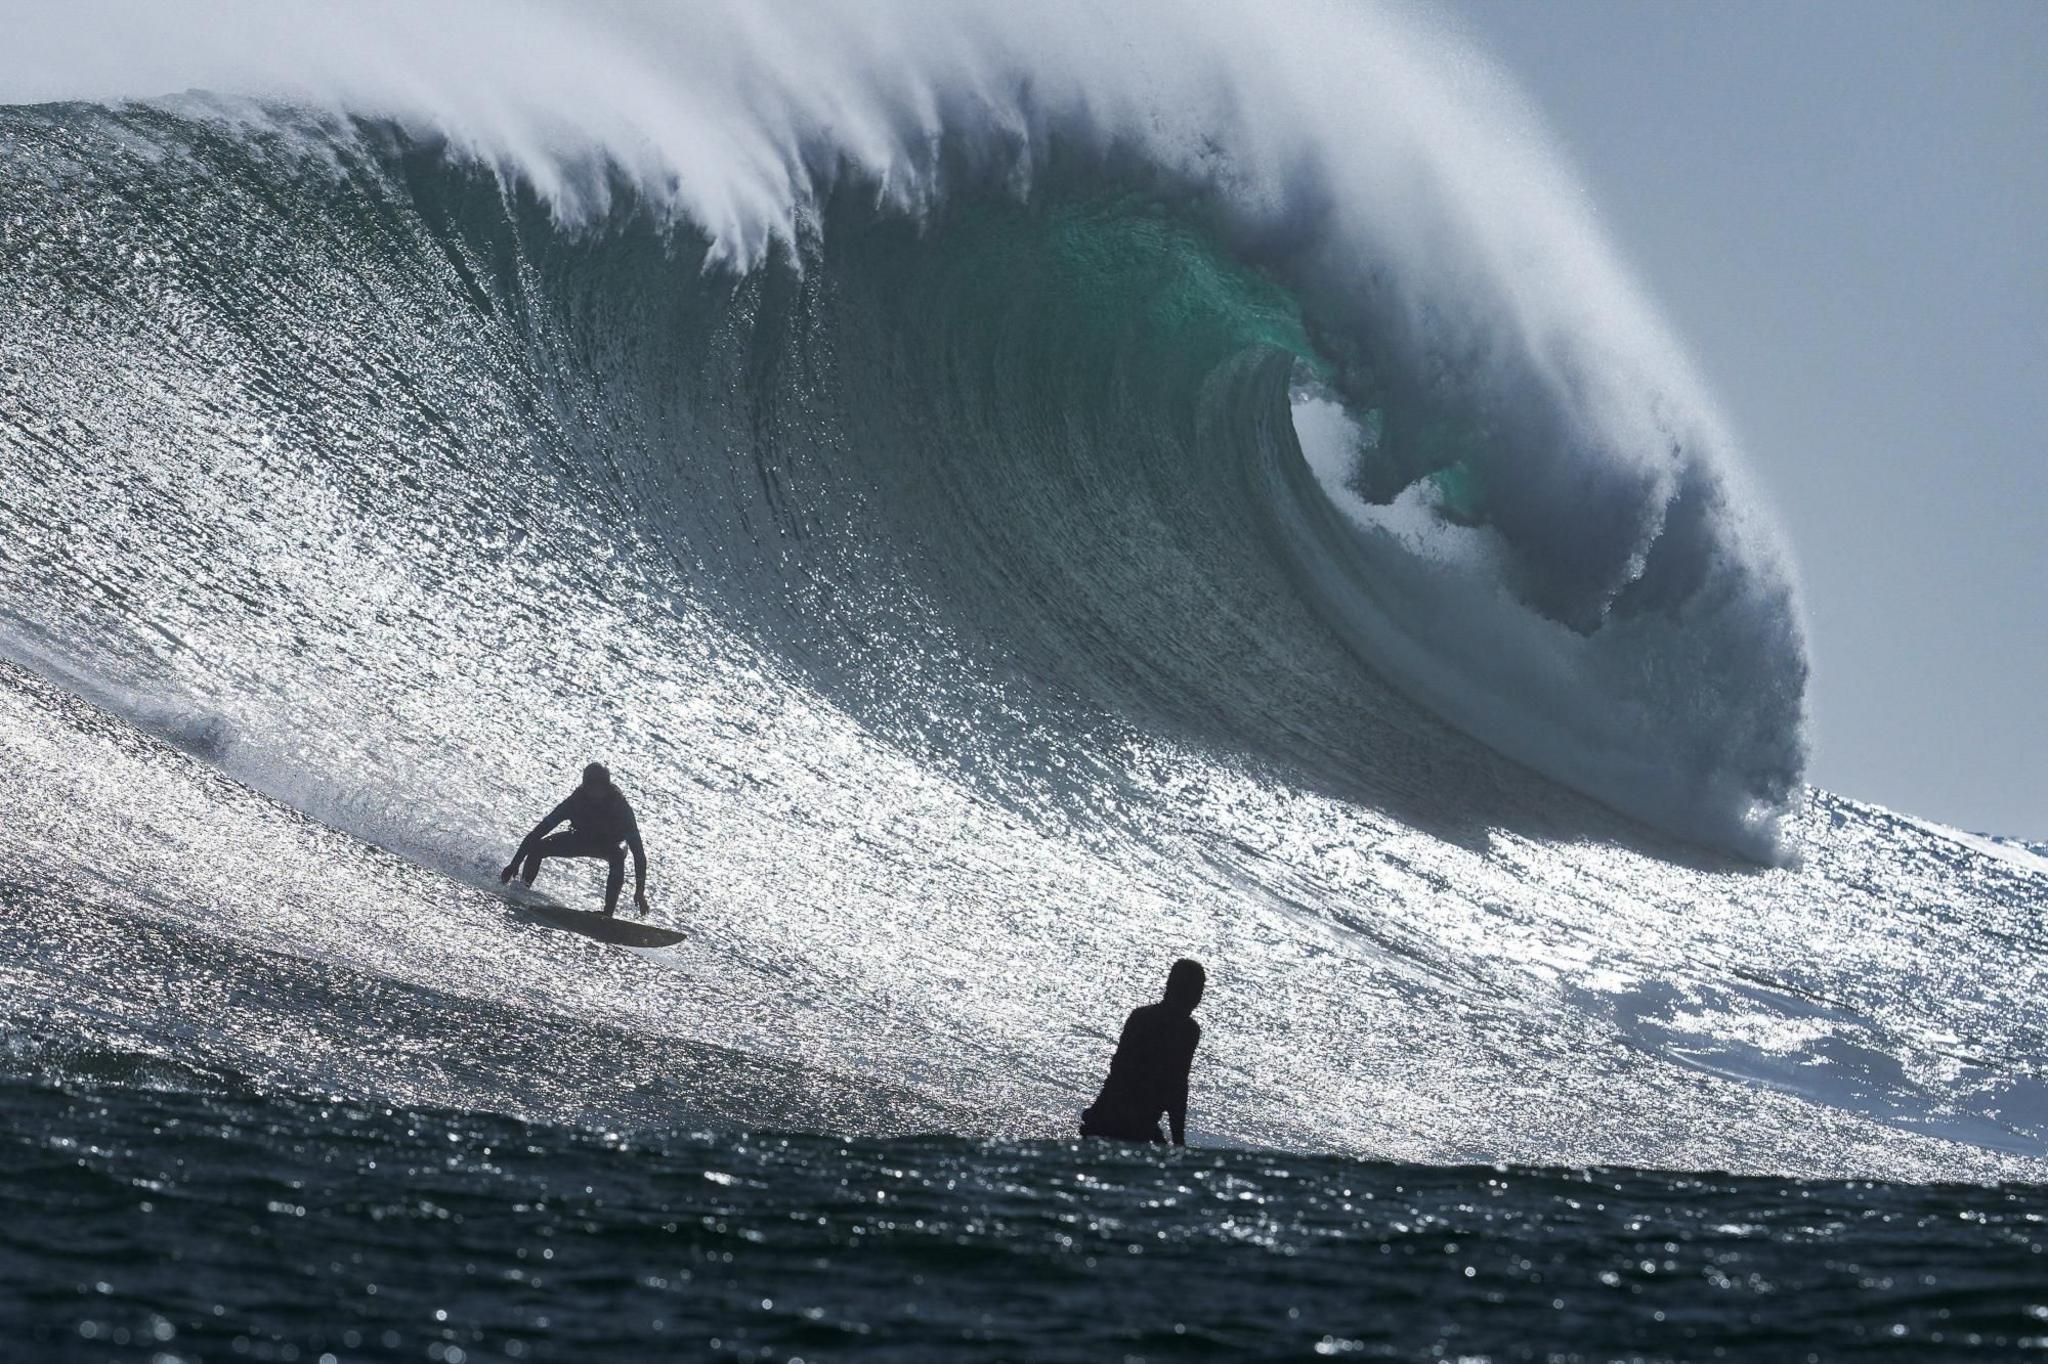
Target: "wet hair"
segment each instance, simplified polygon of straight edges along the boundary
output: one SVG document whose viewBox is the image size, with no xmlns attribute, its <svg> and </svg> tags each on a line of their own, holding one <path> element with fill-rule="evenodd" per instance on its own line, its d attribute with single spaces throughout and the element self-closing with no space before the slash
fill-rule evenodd
<svg viewBox="0 0 2048 1364">
<path fill-rule="evenodd" d="M 1182 958 L 1176 961 L 1170 969 L 1165 992 L 1165 1001 L 1190 1013 L 1200 1002 L 1206 985 L 1206 973 L 1201 964 L 1191 959 Z"/>
<path fill-rule="evenodd" d="M 607 766 L 600 762 L 592 762 L 583 769 L 582 777 L 584 784 L 609 784 L 610 776 Z"/>
</svg>

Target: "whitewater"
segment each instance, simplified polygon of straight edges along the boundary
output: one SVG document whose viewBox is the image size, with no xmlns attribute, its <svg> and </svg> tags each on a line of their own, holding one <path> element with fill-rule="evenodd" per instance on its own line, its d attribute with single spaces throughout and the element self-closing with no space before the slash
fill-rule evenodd
<svg viewBox="0 0 2048 1364">
<path fill-rule="evenodd" d="M 1806 786 L 1807 647 L 1790 555 L 1744 476 L 1740 446 L 1530 111 L 1488 65 L 1408 12 L 1334 5 L 918 5 L 805 6 L 29 8 L 0 63 L 0 977 L 10 1074 L 418 1108 L 590 1130 L 684 1128 L 1029 1141 L 1070 1137 L 1124 1015 L 1182 954 L 1209 967 L 1191 1143 L 1385 1160 L 1985 1182 L 2048 1175 L 2042 856 Z M 521 832 L 599 757 L 639 808 L 660 916 L 693 937 L 657 957 L 597 947 L 519 921 L 488 887 Z M 549 870 L 565 902 L 595 898 L 596 874 Z"/>
</svg>

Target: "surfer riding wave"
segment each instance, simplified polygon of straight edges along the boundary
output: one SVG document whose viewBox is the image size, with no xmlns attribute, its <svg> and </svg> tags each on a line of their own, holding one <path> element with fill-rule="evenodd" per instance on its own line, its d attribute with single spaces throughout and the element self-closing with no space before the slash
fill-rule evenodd
<svg viewBox="0 0 2048 1364">
<path fill-rule="evenodd" d="M 646 895 L 646 858 L 634 811 L 602 763 L 592 762 L 584 768 L 581 784 L 532 828 L 500 875 L 500 883 L 509 883 L 516 875 L 527 888 L 534 883 L 545 860 L 552 857 L 585 857 L 606 860 L 609 865 L 603 913 L 613 916 L 623 883 L 625 851 L 632 853 L 635 876 L 635 908 L 643 918 L 650 908 Z M 558 834 L 550 832 L 566 822 L 571 826 Z"/>
</svg>

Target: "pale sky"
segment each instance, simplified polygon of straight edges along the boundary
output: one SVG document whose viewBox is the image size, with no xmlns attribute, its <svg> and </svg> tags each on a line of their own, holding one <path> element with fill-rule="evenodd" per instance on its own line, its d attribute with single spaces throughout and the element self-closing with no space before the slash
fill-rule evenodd
<svg viewBox="0 0 2048 1364">
<path fill-rule="evenodd" d="M 1816 665 L 1812 781 L 1843 793 L 1971 829 L 2048 839 L 2048 236 L 2048 4 L 2000 0 L 1663 0 L 1443 0 L 1454 23 L 1510 70 L 1579 169 L 1611 234 L 1717 393 L 1789 535 L 1804 583 Z"/>
</svg>

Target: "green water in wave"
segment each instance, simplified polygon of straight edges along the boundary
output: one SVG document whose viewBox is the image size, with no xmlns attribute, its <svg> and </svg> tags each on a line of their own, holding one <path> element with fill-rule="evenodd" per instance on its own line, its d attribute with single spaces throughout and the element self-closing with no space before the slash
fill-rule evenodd
<svg viewBox="0 0 2048 1364">
<path fill-rule="evenodd" d="M 978 201 L 945 229 L 956 272 L 986 280 L 976 311 L 991 323 L 1008 311 L 1029 308 L 1055 319 L 1065 331 L 1074 368 L 1112 358 L 1149 375 L 1163 390 L 1176 391 L 1195 384 L 1234 353 L 1270 351 L 1294 357 L 1296 381 L 1334 392 L 1339 368 L 1316 347 L 1301 300 L 1289 288 L 1233 257 L 1214 234 L 1144 197 L 1127 195 L 1040 207 Z M 1490 434 L 1470 422 L 1438 416 L 1405 422 L 1404 460 L 1392 459 L 1386 406 L 1369 400 L 1361 407 L 1361 480 L 1386 492 L 1426 479 L 1443 516 L 1468 525 L 1485 520 L 1485 482 L 1472 453 Z M 1370 466 L 1378 457 L 1389 461 L 1385 471 Z"/>
<path fill-rule="evenodd" d="M 1311 340 L 1299 300 L 1284 287 L 1234 259 L 1210 233 L 1139 195 L 1067 200 L 1056 195 L 1031 205 L 979 197 L 948 213 L 933 231 L 940 251 L 898 262 L 918 278 L 910 287 L 933 299 L 946 299 L 954 325 L 1057 335 L 1063 382 L 1078 375 L 1102 383 L 1114 377 L 1156 393 L 1186 390 L 1235 353 L 1263 350 L 1291 355 L 1319 380 L 1330 370 Z"/>
</svg>

